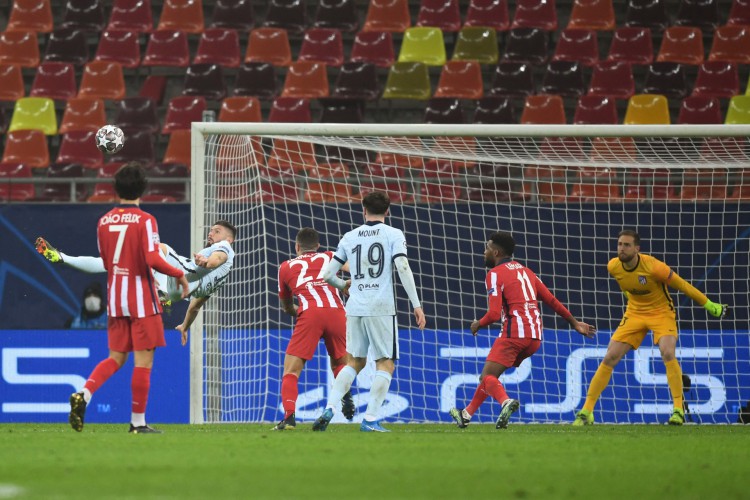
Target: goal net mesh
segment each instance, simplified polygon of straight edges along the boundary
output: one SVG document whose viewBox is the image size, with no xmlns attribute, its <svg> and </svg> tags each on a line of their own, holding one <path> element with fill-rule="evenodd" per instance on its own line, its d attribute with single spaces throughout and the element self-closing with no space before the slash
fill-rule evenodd
<svg viewBox="0 0 750 500">
<path fill-rule="evenodd" d="M 517 242 L 515 258 L 532 269 L 576 317 L 600 329 L 594 341 L 583 338 L 543 304 L 544 341 L 538 353 L 501 377 L 509 395 L 522 403 L 514 422 L 568 422 L 584 402 L 587 387 L 624 312 L 625 299 L 605 267 L 616 254 L 617 233 L 625 228 L 637 229 L 642 239 L 641 251 L 661 259 L 715 302 L 732 304 L 731 315 L 720 321 L 673 289 L 679 332 L 677 355 L 689 383 L 684 390 L 691 422 L 734 423 L 740 406 L 750 399 L 748 263 L 750 227 L 750 164 L 747 137 L 482 137 L 477 134 L 427 135 L 429 127 L 414 128 L 415 135 L 305 135 L 274 133 L 248 135 L 239 127 L 224 133 L 192 132 L 202 137 L 192 177 L 202 195 L 202 209 L 194 222 L 194 231 L 203 231 L 217 219 L 227 219 L 239 227 L 234 268 L 226 286 L 207 305 L 203 318 L 203 353 L 195 362 L 203 374 L 199 398 L 193 398 L 206 422 L 271 422 L 282 418 L 280 391 L 284 354 L 294 323 L 281 309 L 278 297 L 278 264 L 294 256 L 294 239 L 300 227 L 314 227 L 321 235 L 322 249 L 334 249 L 343 233 L 363 223 L 361 196 L 373 190 L 387 191 L 392 203 L 388 223 L 405 231 L 409 258 L 427 317 L 427 330 L 417 330 L 404 289 L 397 285 L 401 356 L 381 415 L 391 422 L 450 422 L 449 408 L 465 406 L 471 399 L 486 356 L 501 327 L 497 323 L 471 336 L 468 324 L 487 310 L 483 248 L 489 234 L 498 230 L 511 231 Z M 672 408 L 664 364 L 650 332 L 639 349 L 624 356 L 596 407 L 597 422 L 626 423 L 665 422 Z M 321 413 L 333 378 L 322 341 L 314 358 L 308 362 L 300 378 L 296 418 L 305 423 Z M 352 387 L 360 421 L 367 402 L 373 367 L 368 365 Z M 501 407 L 489 398 L 474 417 L 475 422 L 494 422 Z"/>
</svg>

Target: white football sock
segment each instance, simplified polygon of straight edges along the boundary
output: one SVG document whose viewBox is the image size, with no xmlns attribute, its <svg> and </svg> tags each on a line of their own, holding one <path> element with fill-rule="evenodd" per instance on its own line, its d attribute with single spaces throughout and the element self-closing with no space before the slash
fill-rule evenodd
<svg viewBox="0 0 750 500">
<path fill-rule="evenodd" d="M 63 263 L 77 270 L 89 273 L 106 273 L 106 269 L 104 268 L 103 261 L 100 257 L 84 256 L 70 256 L 61 252 L 59 252 L 63 260 Z"/>
<path fill-rule="evenodd" d="M 392 379 L 392 375 L 385 371 L 377 370 L 370 391 L 370 400 L 368 404 L 364 418 L 367 421 L 373 421 L 378 420 L 378 413 L 385 399 Z"/>
<path fill-rule="evenodd" d="M 84 387 L 82 390 L 83 396 L 84 399 L 87 404 L 91 401 L 92 395 L 92 394 L 89 389 L 88 389 Z"/>
<path fill-rule="evenodd" d="M 141 427 L 146 425 L 145 414 L 146 413 L 131 413 L 131 422 L 134 427 Z"/>
<path fill-rule="evenodd" d="M 335 380 L 329 395 L 326 408 L 329 408 L 335 411 L 341 403 L 341 399 L 350 389 L 357 375 L 356 370 L 352 367 L 347 365 L 340 371 Z"/>
</svg>

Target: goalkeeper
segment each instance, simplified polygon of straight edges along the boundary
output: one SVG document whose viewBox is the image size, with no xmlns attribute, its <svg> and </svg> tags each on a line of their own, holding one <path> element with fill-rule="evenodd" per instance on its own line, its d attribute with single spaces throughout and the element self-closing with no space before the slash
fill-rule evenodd
<svg viewBox="0 0 750 500">
<path fill-rule="evenodd" d="M 682 372 L 675 355 L 677 340 L 677 328 L 674 305 L 667 288 L 668 286 L 684 293 L 695 302 L 704 307 L 712 316 L 720 318 L 725 316 L 729 306 L 712 302 L 704 294 L 678 275 L 664 263 L 651 256 L 640 253 L 640 238 L 637 232 L 623 229 L 618 236 L 617 257 L 610 260 L 607 267 L 609 272 L 616 280 L 628 300 L 626 311 L 611 339 L 607 351 L 590 384 L 584 406 L 576 415 L 573 425 L 579 426 L 594 424 L 593 409 L 602 392 L 608 384 L 614 368 L 627 352 L 640 346 L 649 330 L 653 331 L 654 343 L 658 346 L 666 367 L 668 385 L 673 399 L 674 409 L 668 421 L 669 425 L 682 425 L 684 421 Z"/>
</svg>

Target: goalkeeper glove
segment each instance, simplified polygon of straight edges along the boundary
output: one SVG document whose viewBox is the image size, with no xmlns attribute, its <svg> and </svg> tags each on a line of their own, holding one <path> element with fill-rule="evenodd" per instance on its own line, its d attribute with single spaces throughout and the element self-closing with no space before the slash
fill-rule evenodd
<svg viewBox="0 0 750 500">
<path fill-rule="evenodd" d="M 704 308 L 713 316 L 719 318 L 723 318 L 726 314 L 728 309 L 728 305 L 724 305 L 715 303 L 709 300 L 704 304 Z"/>
</svg>

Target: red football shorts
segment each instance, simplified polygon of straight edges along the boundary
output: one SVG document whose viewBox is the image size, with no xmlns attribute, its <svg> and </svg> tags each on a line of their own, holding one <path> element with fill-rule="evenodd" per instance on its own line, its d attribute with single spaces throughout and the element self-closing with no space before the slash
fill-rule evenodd
<svg viewBox="0 0 750 500">
<path fill-rule="evenodd" d="M 320 339 L 323 338 L 329 356 L 338 359 L 346 355 L 346 317 L 344 309 L 330 308 L 318 308 L 314 307 L 305 311 L 298 316 L 286 353 L 307 360 L 312 359 Z"/>
<path fill-rule="evenodd" d="M 142 318 L 120 317 L 108 317 L 108 346 L 111 351 L 120 352 L 127 352 L 147 350 L 166 346 L 162 318 L 160 314 L 156 314 Z"/>
<path fill-rule="evenodd" d="M 500 364 L 506 367 L 516 367 L 520 366 L 521 362 L 532 355 L 539 349 L 541 342 L 539 339 L 523 339 L 503 337 L 497 337 L 486 360 Z"/>
</svg>

